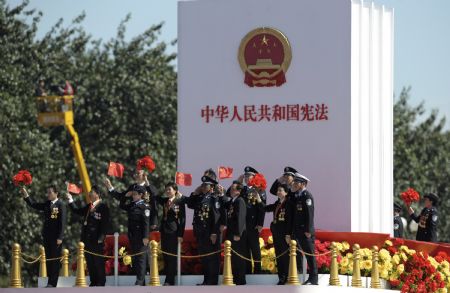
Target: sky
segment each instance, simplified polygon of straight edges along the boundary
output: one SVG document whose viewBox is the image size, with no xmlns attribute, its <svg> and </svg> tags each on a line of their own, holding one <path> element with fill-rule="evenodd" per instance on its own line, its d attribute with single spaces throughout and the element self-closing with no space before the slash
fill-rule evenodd
<svg viewBox="0 0 450 293">
<path fill-rule="evenodd" d="M 450 129 L 450 18 L 447 14 L 450 10 L 450 0 L 374 0 L 375 4 L 384 5 L 395 10 L 394 96 L 398 96 L 403 87 L 411 86 L 411 104 L 416 105 L 423 101 L 427 110 L 435 109 L 439 110 L 440 117 L 447 116 L 446 129 Z M 34 8 L 43 12 L 43 16 L 39 26 L 38 37 L 43 36 L 60 18 L 64 18 L 64 23 L 67 27 L 74 18 L 83 12 L 87 14 L 82 26 L 95 39 L 107 40 L 115 36 L 120 22 L 130 13 L 132 19 L 128 22 L 126 37 L 130 39 L 144 31 L 152 25 L 161 22 L 165 23 L 160 36 L 162 41 L 170 42 L 177 38 L 177 0 L 130 0 L 126 1 L 112 0 L 36 0 L 30 2 L 29 7 Z M 21 0 L 8 0 L 7 5 L 15 6 L 22 2 Z M 176 52 L 176 46 L 168 47 L 168 53 Z"/>
</svg>

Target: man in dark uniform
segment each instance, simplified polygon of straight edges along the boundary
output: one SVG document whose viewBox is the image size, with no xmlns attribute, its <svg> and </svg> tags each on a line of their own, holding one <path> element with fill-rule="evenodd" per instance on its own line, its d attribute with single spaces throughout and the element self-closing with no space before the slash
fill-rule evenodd
<svg viewBox="0 0 450 293">
<path fill-rule="evenodd" d="M 247 209 L 245 201 L 241 198 L 240 193 L 242 189 L 242 185 L 239 181 L 234 181 L 230 190 L 231 201 L 227 202 L 227 238 L 231 243 L 231 248 L 241 255 L 246 255 L 248 250 L 246 246 L 247 243 L 246 238 L 246 215 Z M 232 253 L 231 260 L 234 283 L 237 285 L 246 285 L 246 280 L 245 276 L 246 272 L 246 261 L 236 254 Z"/>
<path fill-rule="evenodd" d="M 21 192 L 27 204 L 32 208 L 43 212 L 44 216 L 44 224 L 42 232 L 46 257 L 47 259 L 61 257 L 62 243 L 66 222 L 66 207 L 62 201 L 58 199 L 58 192 L 55 185 L 50 185 L 47 189 L 47 202 L 35 202 L 29 195 L 27 191 L 24 187 L 21 188 Z M 58 260 L 46 261 L 48 277 L 48 282 L 47 287 L 55 287 L 57 286 L 60 267 L 60 261 Z"/>
<path fill-rule="evenodd" d="M 425 206 L 418 217 L 410 206 L 407 206 L 411 219 L 418 223 L 419 225 L 416 236 L 416 240 L 420 241 L 433 242 L 437 242 L 437 228 L 438 214 L 436 206 L 439 199 L 437 195 L 433 193 L 429 193 L 424 196 L 424 202 Z"/>
<path fill-rule="evenodd" d="M 402 219 L 400 215 L 402 208 L 401 206 L 396 203 L 394 203 L 394 237 L 397 238 L 403 238 L 403 224 Z"/>
<path fill-rule="evenodd" d="M 144 194 L 145 195 L 146 191 L 145 187 L 139 185 L 135 185 L 130 193 L 126 193 L 130 196 L 125 195 L 120 199 L 120 207 L 128 213 L 128 236 L 132 249 L 133 254 L 144 252 L 144 253 L 133 257 L 132 262 L 134 270 L 136 274 L 136 280 L 135 285 L 145 286 L 146 255 L 148 251 L 147 247 L 149 240 L 150 225 L 154 224 L 150 222 L 151 208 L 143 199 Z"/>
<path fill-rule="evenodd" d="M 145 199 L 150 206 L 151 210 L 151 230 L 156 230 L 159 221 L 157 220 L 162 218 L 162 209 L 157 209 L 155 199 L 157 195 L 157 190 L 155 186 L 150 183 L 147 177 L 146 172 L 143 168 L 139 170 L 136 170 L 133 176 L 135 183 L 131 184 L 125 191 L 121 192 L 117 191 L 113 186 L 108 178 L 105 179 L 105 185 L 108 190 L 110 195 L 114 198 L 119 201 L 129 193 L 133 191 L 135 186 L 141 186 L 145 188 L 146 192 L 143 199 Z M 157 211 L 161 210 L 160 213 Z"/>
<path fill-rule="evenodd" d="M 205 254 L 218 251 L 220 249 L 219 236 L 219 221 L 220 215 L 216 200 L 213 194 L 214 186 L 217 185 L 217 181 L 207 176 L 203 176 L 201 186 L 197 187 L 187 200 L 187 207 L 194 210 L 193 221 L 193 231 L 197 241 L 199 254 Z M 218 285 L 218 279 L 220 260 L 220 254 L 218 253 L 206 257 L 202 257 L 202 267 L 204 276 L 204 280 L 200 285 Z"/>
<path fill-rule="evenodd" d="M 77 207 L 74 202 L 72 195 L 67 191 L 67 196 L 69 204 L 69 208 L 76 214 L 82 217 L 82 225 L 81 240 L 85 245 L 86 250 L 102 255 L 103 254 L 105 237 L 108 232 L 110 218 L 109 207 L 100 199 L 101 193 L 99 187 L 94 185 L 89 193 L 90 203 L 81 207 Z M 90 287 L 95 286 L 105 286 L 106 279 L 105 274 L 105 259 L 102 257 L 92 255 L 88 253 L 85 253 L 86 260 L 90 278 Z"/>
<path fill-rule="evenodd" d="M 265 213 L 264 208 L 266 201 L 266 194 L 265 190 L 257 190 L 253 188 L 253 192 L 249 192 L 250 190 L 248 184 L 258 172 L 257 170 L 250 166 L 246 166 L 244 169 L 244 177 L 243 175 L 244 186 L 240 196 L 245 200 L 247 208 L 246 222 L 247 240 L 247 245 L 248 251 L 246 256 L 255 260 L 253 273 L 257 274 L 261 273 L 261 253 L 259 241 L 259 236 L 264 224 Z M 247 261 L 247 273 L 252 274 L 252 264 Z M 259 195 L 261 202 L 256 202 L 256 195 Z"/>
<path fill-rule="evenodd" d="M 284 168 L 284 172 L 283 175 L 279 178 L 275 180 L 270 189 L 270 193 L 274 195 L 277 195 L 278 193 L 278 187 L 282 184 L 287 184 L 288 186 L 289 187 L 292 183 L 296 172 L 297 173 L 299 172 L 295 169 L 291 167 L 288 166 Z"/>
<path fill-rule="evenodd" d="M 290 203 L 292 210 L 292 220 L 289 226 L 292 227 L 292 234 L 302 250 L 306 253 L 311 254 L 315 253 L 314 245 L 315 239 L 314 214 L 314 200 L 312 194 L 306 189 L 309 179 L 297 172 L 291 187 Z M 315 256 L 306 255 L 307 263 L 308 263 L 309 275 L 308 279 L 304 283 L 304 285 L 308 284 L 318 285 L 318 270 Z"/>
<path fill-rule="evenodd" d="M 277 269 L 279 280 L 278 285 L 284 285 L 287 281 L 289 265 L 289 253 L 284 252 L 289 248 L 289 244 L 291 232 L 288 225 L 292 217 L 292 209 L 289 209 L 287 195 L 289 191 L 289 188 L 287 184 L 279 184 L 277 192 L 278 198 L 275 203 L 265 206 L 265 212 L 273 212 L 273 220 L 270 227 L 272 233 L 274 246 L 277 259 Z M 286 253 L 283 256 L 279 257 L 282 253 Z"/>
<path fill-rule="evenodd" d="M 185 229 L 186 216 L 185 207 L 186 197 L 182 195 L 178 192 L 178 186 L 173 181 L 165 185 L 165 191 L 166 197 L 156 197 L 157 202 L 163 207 L 163 215 L 160 227 L 161 239 L 161 246 L 162 250 L 173 254 L 177 254 L 177 249 L 178 243 L 182 243 Z M 175 285 L 175 277 L 177 270 L 177 261 L 176 257 L 164 254 L 164 258 L 166 278 L 163 286 L 168 286 Z"/>
</svg>

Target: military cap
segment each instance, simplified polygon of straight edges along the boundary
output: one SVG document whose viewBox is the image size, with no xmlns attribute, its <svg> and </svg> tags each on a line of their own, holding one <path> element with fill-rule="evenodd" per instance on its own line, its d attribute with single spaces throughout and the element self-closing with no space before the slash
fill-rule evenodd
<svg viewBox="0 0 450 293">
<path fill-rule="evenodd" d="M 201 180 L 203 184 L 207 184 L 214 185 L 218 184 L 218 182 L 212 178 L 207 176 L 202 176 Z"/>
<path fill-rule="evenodd" d="M 394 204 L 394 211 L 401 211 L 402 209 L 402 208 L 399 204 L 395 203 Z"/>
<path fill-rule="evenodd" d="M 310 181 L 307 177 L 297 172 L 294 176 L 294 180 L 295 182 L 306 183 Z"/>
<path fill-rule="evenodd" d="M 294 176 L 296 175 L 294 174 L 299 172 L 295 169 L 291 167 L 288 166 L 284 168 L 284 175 L 289 175 Z"/>
<path fill-rule="evenodd" d="M 135 184 L 137 185 L 134 185 L 132 191 L 134 191 L 140 194 L 144 195 L 146 192 L 146 188 L 143 186 L 139 185 Z"/>
<path fill-rule="evenodd" d="M 424 194 L 424 198 L 429 198 L 433 203 L 434 204 L 438 203 L 439 199 L 438 195 L 434 193 L 429 193 L 425 195 Z"/>
<path fill-rule="evenodd" d="M 250 166 L 246 166 L 244 169 L 245 174 L 250 174 L 255 175 L 259 173 L 257 170 Z"/>
</svg>

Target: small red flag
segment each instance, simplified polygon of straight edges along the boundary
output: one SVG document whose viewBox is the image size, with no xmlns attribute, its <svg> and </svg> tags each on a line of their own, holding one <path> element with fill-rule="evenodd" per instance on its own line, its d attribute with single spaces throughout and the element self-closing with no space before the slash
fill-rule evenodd
<svg viewBox="0 0 450 293">
<path fill-rule="evenodd" d="M 176 172 L 176 184 L 184 186 L 191 186 L 192 184 L 192 175 L 190 174 L 178 172 Z"/>
<path fill-rule="evenodd" d="M 221 179 L 232 178 L 233 174 L 233 168 L 229 167 L 220 166 L 218 170 L 219 175 L 219 179 Z"/>
<path fill-rule="evenodd" d="M 82 192 L 82 188 L 81 188 L 75 184 L 71 183 L 67 183 L 67 191 L 74 194 L 80 194 Z"/>
<path fill-rule="evenodd" d="M 108 175 L 111 176 L 122 178 L 123 177 L 124 167 L 122 164 L 113 162 L 110 162 L 109 164 L 108 171 Z"/>
</svg>

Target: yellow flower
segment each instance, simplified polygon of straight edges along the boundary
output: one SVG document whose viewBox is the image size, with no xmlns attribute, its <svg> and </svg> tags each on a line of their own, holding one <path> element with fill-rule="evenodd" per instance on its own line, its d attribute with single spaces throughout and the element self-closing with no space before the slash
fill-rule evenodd
<svg viewBox="0 0 450 293">
<path fill-rule="evenodd" d="M 409 249 L 407 253 L 410 255 L 412 255 L 416 254 L 416 250 L 410 249 Z"/>
<path fill-rule="evenodd" d="M 273 256 L 271 257 L 275 256 L 275 250 L 272 246 L 269 250 L 269 256 Z"/>
<path fill-rule="evenodd" d="M 263 270 L 268 270 L 268 266 L 271 261 L 270 262 L 269 258 L 265 257 L 261 259 L 262 263 L 261 261 L 261 266 Z"/>
<path fill-rule="evenodd" d="M 342 247 L 345 249 L 343 251 L 349 250 L 350 248 L 350 243 L 349 245 L 347 241 L 343 241 L 345 242 L 342 242 Z"/>
<path fill-rule="evenodd" d="M 379 256 L 381 260 L 385 260 L 390 259 L 390 255 L 389 251 L 388 251 L 385 249 L 381 249 L 379 252 Z"/>
<path fill-rule="evenodd" d="M 399 250 L 404 251 L 408 251 L 408 247 L 404 245 L 403 245 L 401 246 L 400 246 Z"/>
<path fill-rule="evenodd" d="M 394 264 L 398 265 L 400 262 L 400 258 L 398 254 L 395 254 L 392 258 L 392 262 L 393 260 Z"/>
<path fill-rule="evenodd" d="M 265 245 L 264 240 L 264 239 L 260 237 L 259 240 L 259 242 L 260 248 L 264 246 Z"/>
<path fill-rule="evenodd" d="M 273 261 L 272 261 L 270 262 L 269 262 L 267 266 L 267 270 L 271 271 L 271 272 L 275 270 L 275 265 Z"/>
<path fill-rule="evenodd" d="M 125 252 L 125 247 L 121 247 L 118 252 L 121 257 Z"/>
<path fill-rule="evenodd" d="M 349 260 L 353 258 L 353 254 L 351 253 L 347 253 L 346 256 Z"/>
<path fill-rule="evenodd" d="M 397 266 L 397 270 L 398 274 L 402 274 L 404 271 L 404 266 L 405 265 L 401 264 Z"/>
<path fill-rule="evenodd" d="M 428 259 L 431 264 L 435 269 L 437 268 L 439 264 L 433 257 L 429 256 Z"/>
<path fill-rule="evenodd" d="M 393 246 L 393 245 L 392 241 L 388 240 L 386 240 L 385 243 L 385 245 L 389 246 Z"/>
<path fill-rule="evenodd" d="M 447 288 L 441 288 L 439 291 L 439 293 L 447 293 Z"/>
<path fill-rule="evenodd" d="M 364 262 L 363 260 L 362 267 L 363 269 L 367 270 L 371 270 L 372 266 L 372 261 L 370 260 L 365 260 Z"/>
<path fill-rule="evenodd" d="M 273 238 L 274 237 L 270 236 L 268 238 L 268 244 L 273 244 Z"/>
<path fill-rule="evenodd" d="M 123 258 L 123 263 L 126 265 L 131 265 L 132 263 L 132 259 L 129 255 L 125 255 Z"/>
<path fill-rule="evenodd" d="M 337 250 L 339 251 L 343 251 L 343 245 L 341 243 L 337 242 L 336 245 Z"/>
<path fill-rule="evenodd" d="M 344 267 L 348 266 L 349 263 L 349 259 L 347 257 L 343 257 L 341 261 L 340 266 Z"/>
<path fill-rule="evenodd" d="M 403 251 L 400 255 L 404 262 L 405 261 L 409 258 L 407 256 Z"/>
<path fill-rule="evenodd" d="M 261 249 L 261 256 L 267 256 L 268 254 L 268 250 L 266 249 Z"/>
<path fill-rule="evenodd" d="M 389 275 L 388 271 L 386 270 L 382 270 L 380 273 L 380 277 L 384 279 L 387 279 Z"/>
<path fill-rule="evenodd" d="M 389 280 L 392 281 L 399 279 L 398 278 L 398 274 L 395 272 L 389 275 Z"/>
</svg>

